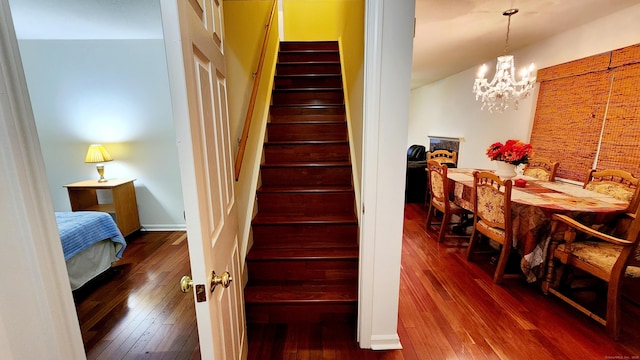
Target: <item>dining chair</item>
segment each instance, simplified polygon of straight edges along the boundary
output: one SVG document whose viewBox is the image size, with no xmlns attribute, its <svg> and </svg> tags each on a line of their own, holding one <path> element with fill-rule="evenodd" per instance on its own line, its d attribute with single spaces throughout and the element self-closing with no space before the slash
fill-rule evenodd
<svg viewBox="0 0 640 360">
<path fill-rule="evenodd" d="M 436 150 L 427 152 L 427 161 L 432 160 L 439 162 L 441 164 L 446 164 L 450 167 L 457 167 L 457 157 L 458 153 L 454 151 L 444 150 Z"/>
<path fill-rule="evenodd" d="M 549 181 L 555 181 L 555 177 L 559 162 L 552 162 L 551 160 L 544 158 L 531 158 L 525 166 L 523 170 L 524 175 L 536 178 L 540 180 Z"/>
<path fill-rule="evenodd" d="M 609 336 L 615 340 L 619 339 L 621 332 L 621 289 L 625 278 L 636 280 L 640 279 L 640 256 L 638 249 L 640 234 L 640 220 L 637 208 L 634 214 L 624 213 L 630 218 L 631 223 L 624 237 L 619 237 L 596 230 L 565 215 L 555 213 L 552 217 L 552 232 L 557 233 L 560 228 L 564 233 L 564 242 L 558 241 L 552 241 L 549 248 L 548 270 L 546 279 L 543 283 L 543 292 L 555 295 L 580 311 L 604 325 Z M 571 290 L 577 290 L 572 285 L 573 276 L 567 276 L 568 270 L 576 270 L 600 279 L 607 283 L 607 290 L 606 309 L 604 317 L 591 311 L 571 294 Z"/>
<path fill-rule="evenodd" d="M 513 241 L 512 236 L 511 197 L 512 184 L 511 180 L 502 180 L 496 175 L 490 172 L 482 171 L 474 171 L 474 178 L 473 202 L 474 206 L 474 217 L 473 230 L 467 252 L 467 260 L 471 261 L 475 254 L 481 238 L 485 237 L 498 243 L 501 248 L 499 257 L 493 279 L 494 283 L 498 284 L 502 282 L 508 258 L 511 251 Z"/>
<path fill-rule="evenodd" d="M 598 171 L 594 169 L 589 171 L 582 188 L 611 196 L 619 200 L 623 200 L 630 205 L 625 212 L 635 213 L 639 201 L 638 197 L 640 178 L 636 178 L 630 173 L 626 171 L 609 169 Z"/>
<path fill-rule="evenodd" d="M 446 164 L 449 168 L 453 168 L 457 167 L 457 152 L 446 150 L 439 150 L 428 151 L 426 154 L 426 161 L 433 160 L 438 162 L 441 164 Z M 425 197 L 425 208 L 429 205 L 428 203 L 430 199 L 430 187 L 428 183 L 429 181 L 429 176 L 427 176 L 427 181 Z M 428 169 L 425 170 L 428 172 Z"/>
<path fill-rule="evenodd" d="M 429 208 L 427 213 L 426 226 L 427 230 L 432 229 L 436 230 L 431 222 L 434 220 L 436 211 L 440 211 L 443 215 L 439 228 L 438 242 L 442 242 L 447 235 L 454 236 L 460 235 L 447 234 L 447 230 L 452 224 L 452 216 L 456 214 L 459 218 L 458 224 L 462 224 L 472 213 L 451 201 L 451 195 L 452 193 L 447 175 L 448 166 L 444 164 L 441 164 L 434 160 L 429 160 L 427 164 L 430 192 L 430 199 Z"/>
</svg>

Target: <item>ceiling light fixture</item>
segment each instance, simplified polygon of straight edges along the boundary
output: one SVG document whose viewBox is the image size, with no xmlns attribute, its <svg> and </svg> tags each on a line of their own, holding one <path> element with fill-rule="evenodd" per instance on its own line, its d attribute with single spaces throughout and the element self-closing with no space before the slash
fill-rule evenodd
<svg viewBox="0 0 640 360">
<path fill-rule="evenodd" d="M 487 66 L 483 64 L 479 70 L 478 74 L 473 87 L 473 91 L 476 95 L 476 100 L 482 99 L 483 104 L 481 110 L 486 108 L 491 112 L 502 112 L 508 108 L 511 102 L 517 110 L 519 100 L 527 97 L 534 85 L 536 80 L 533 62 L 528 68 L 524 68 L 521 72 L 522 79 L 519 81 L 515 81 L 515 74 L 514 59 L 512 55 L 507 56 L 511 16 L 517 13 L 519 9 L 510 9 L 503 12 L 503 16 L 508 16 L 508 22 L 506 40 L 505 44 L 504 55 L 497 58 L 496 71 L 493 79 L 490 83 L 484 77 L 487 71 Z"/>
</svg>

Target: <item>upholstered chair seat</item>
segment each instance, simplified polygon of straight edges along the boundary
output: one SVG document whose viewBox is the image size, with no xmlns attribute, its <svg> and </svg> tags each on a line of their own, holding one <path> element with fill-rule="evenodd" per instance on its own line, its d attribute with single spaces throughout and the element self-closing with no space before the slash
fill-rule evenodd
<svg viewBox="0 0 640 360">
<path fill-rule="evenodd" d="M 634 196 L 635 188 L 628 187 L 624 187 L 619 185 L 615 185 L 610 183 L 589 183 L 584 186 L 585 189 L 603 194 L 608 195 L 617 199 L 630 203 Z"/>
<path fill-rule="evenodd" d="M 622 246 L 598 241 L 578 241 L 573 243 L 570 247 L 565 244 L 558 245 L 556 252 L 564 253 L 575 257 L 580 261 L 593 266 L 601 270 L 601 273 L 610 274 L 615 263 L 619 257 L 622 251 Z M 633 278 L 640 278 L 640 267 L 636 266 L 628 266 L 624 275 Z M 636 259 L 640 262 L 640 255 L 636 253 Z"/>
</svg>

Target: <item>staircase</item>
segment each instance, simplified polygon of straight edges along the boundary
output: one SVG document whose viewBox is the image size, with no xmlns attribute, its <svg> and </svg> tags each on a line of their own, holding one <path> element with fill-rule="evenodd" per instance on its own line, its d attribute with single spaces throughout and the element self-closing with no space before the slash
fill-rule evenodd
<svg viewBox="0 0 640 360">
<path fill-rule="evenodd" d="M 249 281 L 245 289 L 247 321 L 251 323 L 275 323 L 355 321 L 357 308 L 358 262 L 357 223 L 341 73 L 339 52 L 337 42 L 282 42 L 280 47 L 264 150 L 264 162 L 261 166 L 261 185 L 257 192 L 257 213 L 252 222 L 253 245 L 247 256 Z"/>
</svg>

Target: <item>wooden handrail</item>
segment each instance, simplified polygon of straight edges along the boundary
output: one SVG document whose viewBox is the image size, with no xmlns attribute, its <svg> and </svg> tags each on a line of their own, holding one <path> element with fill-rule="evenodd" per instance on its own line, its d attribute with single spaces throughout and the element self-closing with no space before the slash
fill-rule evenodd
<svg viewBox="0 0 640 360">
<path fill-rule="evenodd" d="M 263 42 L 260 56 L 257 69 L 255 75 L 252 91 L 249 103 L 242 133 L 240 140 L 239 147 L 235 163 L 235 180 L 237 181 L 239 177 L 244 155 L 254 109 L 262 71 L 264 59 L 266 55 L 267 46 L 277 2 L 277 0 L 274 0 L 272 6 L 268 22 L 266 25 L 266 30 Z"/>
</svg>

